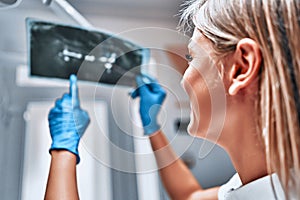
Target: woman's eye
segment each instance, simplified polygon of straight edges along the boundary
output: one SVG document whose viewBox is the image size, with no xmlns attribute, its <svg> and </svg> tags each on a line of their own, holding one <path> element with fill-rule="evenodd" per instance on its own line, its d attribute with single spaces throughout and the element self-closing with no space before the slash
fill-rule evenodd
<svg viewBox="0 0 300 200">
<path fill-rule="evenodd" d="M 191 55 L 190 54 L 186 54 L 185 56 L 188 62 L 191 62 L 193 59 Z"/>
</svg>

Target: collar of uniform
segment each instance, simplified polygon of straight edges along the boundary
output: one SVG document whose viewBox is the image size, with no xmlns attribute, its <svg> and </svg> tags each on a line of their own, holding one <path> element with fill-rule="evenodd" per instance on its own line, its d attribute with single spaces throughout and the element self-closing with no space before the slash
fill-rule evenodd
<svg viewBox="0 0 300 200">
<path fill-rule="evenodd" d="M 270 175 L 261 178 L 251 182 L 236 189 L 229 191 L 226 195 L 225 199 L 235 200 L 239 199 L 248 200 L 264 200 L 268 199 L 284 200 L 285 198 L 284 192 L 278 177 L 276 174 L 272 174 L 270 177 Z M 273 190 L 272 183 L 273 180 L 274 188 Z M 271 176 L 272 177 L 272 181 L 271 180 Z"/>
</svg>

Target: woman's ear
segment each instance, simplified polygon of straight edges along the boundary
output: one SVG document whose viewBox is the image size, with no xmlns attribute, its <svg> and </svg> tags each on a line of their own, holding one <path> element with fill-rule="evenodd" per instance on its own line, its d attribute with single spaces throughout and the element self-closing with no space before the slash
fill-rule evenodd
<svg viewBox="0 0 300 200">
<path fill-rule="evenodd" d="M 262 56 L 261 53 L 258 43 L 253 40 L 248 38 L 244 38 L 239 41 L 233 56 L 233 64 L 231 67 L 229 75 L 230 82 L 229 91 L 228 91 L 230 95 L 234 95 L 238 93 L 241 89 L 245 88 L 253 82 L 256 78 L 260 69 L 261 65 Z"/>
</svg>

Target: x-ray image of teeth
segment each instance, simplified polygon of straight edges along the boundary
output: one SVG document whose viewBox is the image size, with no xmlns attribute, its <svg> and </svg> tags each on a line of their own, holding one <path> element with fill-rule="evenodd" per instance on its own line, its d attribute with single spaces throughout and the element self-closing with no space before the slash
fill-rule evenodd
<svg viewBox="0 0 300 200">
<path fill-rule="evenodd" d="M 149 59 L 149 50 L 126 40 L 111 35 L 103 32 L 65 25 L 42 21 L 27 19 L 28 46 L 30 50 L 29 57 L 30 75 L 37 76 L 59 78 L 68 79 L 71 74 L 78 74 L 78 79 L 109 84 L 120 84 L 130 86 L 134 85 L 134 77 L 141 72 L 141 65 L 146 64 Z"/>
</svg>

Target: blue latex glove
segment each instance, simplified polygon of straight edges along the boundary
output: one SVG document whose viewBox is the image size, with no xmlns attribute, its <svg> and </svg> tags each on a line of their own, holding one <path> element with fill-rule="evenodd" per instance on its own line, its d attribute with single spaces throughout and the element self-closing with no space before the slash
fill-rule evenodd
<svg viewBox="0 0 300 200">
<path fill-rule="evenodd" d="M 140 96 L 140 114 L 144 130 L 145 135 L 149 135 L 155 132 L 160 129 L 160 125 L 157 122 L 157 116 L 160 110 L 162 104 L 166 96 L 166 92 L 165 91 L 158 83 L 156 79 L 147 75 L 143 74 L 142 76 L 138 76 L 136 77 L 137 89 L 130 95 L 133 99 L 139 96 Z"/>
<path fill-rule="evenodd" d="M 78 93 L 77 83 L 77 79 L 75 75 L 70 75 L 70 91 L 68 94 L 64 94 L 61 99 L 56 100 L 55 107 L 51 109 L 48 116 L 49 126 L 52 139 L 52 144 L 50 150 L 50 154 L 52 150 L 67 150 L 73 153 L 77 156 L 77 165 L 80 161 L 78 149 L 78 145 L 81 137 L 84 133 L 90 121 L 88 113 L 80 108 L 80 103 Z"/>
</svg>

